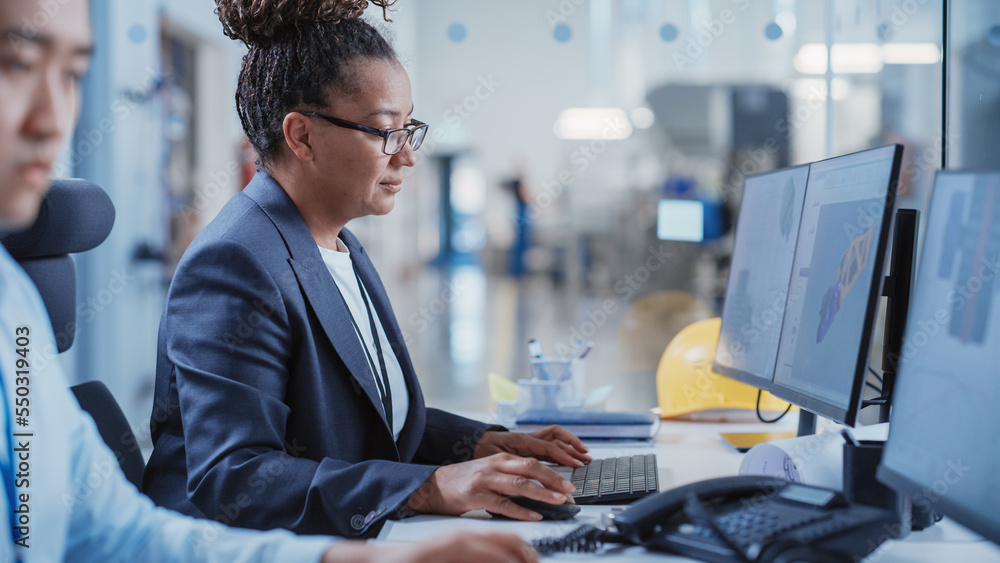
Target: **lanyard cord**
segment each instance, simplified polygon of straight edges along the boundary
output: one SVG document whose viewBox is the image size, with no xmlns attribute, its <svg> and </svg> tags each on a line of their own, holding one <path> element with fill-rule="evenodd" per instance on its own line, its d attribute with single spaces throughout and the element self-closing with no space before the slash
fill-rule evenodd
<svg viewBox="0 0 1000 563">
<path fill-rule="evenodd" d="M 15 509 L 17 502 L 16 490 L 14 482 L 14 459 L 13 443 L 14 437 L 12 431 L 10 404 L 7 399 L 6 387 L 0 371 L 0 399 L 3 403 L 4 415 L 4 430 L 7 440 L 7 459 L 5 463 L 0 463 L 0 474 L 4 484 L 4 491 L 8 499 L 12 547 L 16 554 L 16 541 L 18 537 Z M 15 555 L 15 562 L 21 559 Z"/>
<path fill-rule="evenodd" d="M 361 331 L 355 319 L 350 313 L 350 309 L 344 300 L 345 306 L 348 310 L 353 325 L 360 339 L 375 380 L 378 389 L 381 396 L 383 408 L 388 426 L 391 433 L 393 428 L 393 410 L 390 386 L 379 335 L 370 304 L 360 277 L 355 266 L 354 271 L 358 286 L 367 311 L 371 331 L 377 354 L 379 371 L 376 373 L 376 367 L 365 342 Z M 342 294 L 340 299 L 344 299 Z"/>
</svg>

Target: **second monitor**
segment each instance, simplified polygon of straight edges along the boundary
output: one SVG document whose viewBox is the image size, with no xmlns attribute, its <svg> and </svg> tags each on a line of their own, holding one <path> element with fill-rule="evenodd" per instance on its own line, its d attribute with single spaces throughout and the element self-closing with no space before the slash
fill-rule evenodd
<svg viewBox="0 0 1000 563">
<path fill-rule="evenodd" d="M 794 251 L 798 235 L 809 165 L 801 165 L 749 177 L 745 179 L 736 227 L 729 277 L 721 318 L 721 330 L 713 368 L 717 372 L 766 391 L 772 382 Z"/>
<path fill-rule="evenodd" d="M 834 158 L 811 164 L 779 343 L 771 392 L 812 412 L 852 426 L 858 414 L 869 361 L 870 343 L 882 290 L 883 269 L 903 146 L 893 145 Z"/>
</svg>

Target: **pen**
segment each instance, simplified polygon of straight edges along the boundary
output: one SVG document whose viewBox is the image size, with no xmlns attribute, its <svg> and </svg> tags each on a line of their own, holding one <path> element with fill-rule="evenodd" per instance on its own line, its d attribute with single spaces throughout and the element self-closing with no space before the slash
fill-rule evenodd
<svg viewBox="0 0 1000 563">
<path fill-rule="evenodd" d="M 546 365 L 541 361 L 544 356 L 543 350 L 541 344 L 535 339 L 528 340 L 528 351 L 531 358 L 539 360 L 537 363 L 539 373 L 541 379 L 548 380 L 550 379 Z"/>
<path fill-rule="evenodd" d="M 577 358 L 571 358 L 567 363 L 565 368 L 560 376 L 558 381 L 562 382 L 568 380 L 572 375 L 572 367 L 573 363 Z"/>
<path fill-rule="evenodd" d="M 572 365 L 574 361 L 583 360 L 593 347 L 593 342 L 588 342 L 577 355 L 575 349 L 569 362 L 560 377 L 558 381 L 564 381 L 568 379 L 572 376 Z M 579 341 L 578 347 L 583 342 Z"/>
</svg>

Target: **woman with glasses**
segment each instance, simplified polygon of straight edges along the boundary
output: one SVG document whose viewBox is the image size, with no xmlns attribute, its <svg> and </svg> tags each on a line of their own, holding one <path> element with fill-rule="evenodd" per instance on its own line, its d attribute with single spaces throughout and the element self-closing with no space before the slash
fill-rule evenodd
<svg viewBox="0 0 1000 563">
<path fill-rule="evenodd" d="M 225 35 L 247 44 L 235 100 L 242 125 L 259 158 L 257 175 L 194 240 L 179 263 L 169 291 L 159 334 L 155 396 L 151 425 L 154 448 L 145 474 L 144 491 L 160 505 L 234 526 L 359 537 L 376 534 L 386 519 L 418 513 L 459 514 L 479 508 L 527 521 L 541 517 L 508 499 L 518 495 L 553 504 L 571 501 L 572 486 L 538 459 L 573 466 L 589 459 L 580 440 L 556 426 L 531 434 L 512 433 L 427 407 L 385 290 L 361 243 L 345 226 L 352 218 L 389 213 L 429 126 L 414 119 L 409 79 L 386 40 L 360 17 L 368 2 L 357 0 L 216 0 Z M 372 0 L 384 12 L 392 0 Z"/>
</svg>

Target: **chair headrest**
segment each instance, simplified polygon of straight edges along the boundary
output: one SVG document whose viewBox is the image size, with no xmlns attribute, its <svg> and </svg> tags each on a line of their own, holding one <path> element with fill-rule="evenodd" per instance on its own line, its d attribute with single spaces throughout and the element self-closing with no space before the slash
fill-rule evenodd
<svg viewBox="0 0 1000 563">
<path fill-rule="evenodd" d="M 80 179 L 60 179 L 54 180 L 40 207 L 38 217 L 32 226 L 23 231 L 0 234 L 0 241 L 16 260 L 83 252 L 95 248 L 107 238 L 114 224 L 115 209 L 108 195 L 96 184 Z"/>
<path fill-rule="evenodd" d="M 36 286 L 45 306 L 56 340 L 57 351 L 61 353 L 69 349 L 75 340 L 76 317 L 76 271 L 74 262 L 68 254 L 62 256 L 23 259 L 20 263 L 26 273 Z"/>
</svg>

